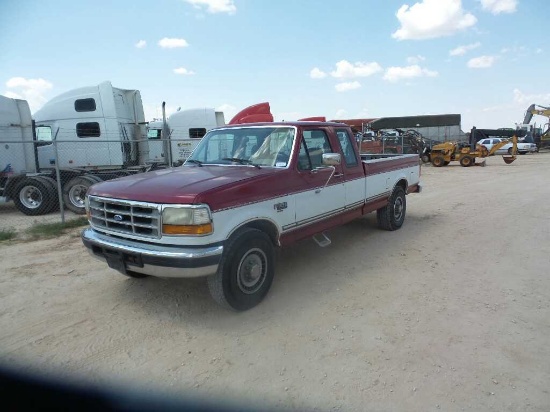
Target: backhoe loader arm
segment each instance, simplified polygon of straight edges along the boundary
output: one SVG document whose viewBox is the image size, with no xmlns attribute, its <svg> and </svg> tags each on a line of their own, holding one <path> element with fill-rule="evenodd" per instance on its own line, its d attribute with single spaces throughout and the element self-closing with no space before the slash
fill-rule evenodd
<svg viewBox="0 0 550 412">
<path fill-rule="evenodd" d="M 494 145 L 491 149 L 488 154 L 489 156 L 492 155 L 498 150 L 504 146 L 511 142 L 513 144 L 512 148 L 512 152 L 513 154 L 517 154 L 517 143 L 518 141 L 517 136 L 514 135 L 511 139 L 504 140 Z"/>
</svg>

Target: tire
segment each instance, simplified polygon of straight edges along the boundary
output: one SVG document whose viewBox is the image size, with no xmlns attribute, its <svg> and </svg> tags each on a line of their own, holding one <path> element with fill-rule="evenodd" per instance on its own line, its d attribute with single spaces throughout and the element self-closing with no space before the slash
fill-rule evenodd
<svg viewBox="0 0 550 412">
<path fill-rule="evenodd" d="M 463 156 L 460 160 L 460 162 L 461 166 L 466 167 L 468 167 L 472 165 L 473 164 L 473 160 L 472 157 L 468 156 Z"/>
<path fill-rule="evenodd" d="M 42 215 L 47 213 L 52 210 L 51 185 L 46 181 L 32 177 L 30 178 L 25 178 L 15 186 L 13 200 L 17 209 L 23 213 L 30 216 Z"/>
<path fill-rule="evenodd" d="M 90 186 L 101 181 L 97 176 L 85 175 L 83 176 L 75 177 L 67 182 L 63 187 L 63 199 L 65 206 L 75 214 L 85 214 L 85 195 Z"/>
<path fill-rule="evenodd" d="M 33 178 L 43 182 L 50 187 L 49 188 L 47 196 L 47 200 L 50 205 L 50 209 L 45 213 L 49 213 L 59 209 L 59 201 L 57 183 L 54 179 L 48 176 L 37 176 Z"/>
<path fill-rule="evenodd" d="M 216 274 L 208 277 L 208 285 L 211 295 L 217 303 L 226 308 L 236 311 L 242 311 L 250 309 L 259 304 L 264 298 L 270 289 L 274 275 L 274 247 L 268 235 L 258 229 L 246 228 L 229 238 Z"/>
<path fill-rule="evenodd" d="M 432 158 L 432 165 L 435 167 L 441 167 L 445 165 L 445 161 L 443 156 L 436 156 Z"/>
<path fill-rule="evenodd" d="M 508 150 L 508 154 L 511 155 L 513 155 L 513 148 L 509 148 Z"/>
<path fill-rule="evenodd" d="M 430 161 L 430 156 L 426 154 L 425 154 L 421 156 L 421 159 L 423 163 L 429 163 Z"/>
<path fill-rule="evenodd" d="M 388 205 L 382 208 L 377 210 L 377 219 L 379 228 L 384 230 L 393 231 L 399 229 L 403 225 L 406 213 L 406 198 L 404 189 L 400 186 L 397 186 L 390 197 Z"/>
</svg>

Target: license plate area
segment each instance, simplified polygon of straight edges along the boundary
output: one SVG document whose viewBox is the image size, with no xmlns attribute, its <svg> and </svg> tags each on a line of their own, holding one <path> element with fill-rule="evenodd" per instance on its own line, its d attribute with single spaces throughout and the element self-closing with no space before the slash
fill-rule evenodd
<svg viewBox="0 0 550 412">
<path fill-rule="evenodd" d="M 93 249 L 94 254 L 104 257 L 109 267 L 122 273 L 125 274 L 127 273 L 127 265 L 143 268 L 143 264 L 142 259 L 140 254 L 128 253 L 94 246 Z"/>
</svg>

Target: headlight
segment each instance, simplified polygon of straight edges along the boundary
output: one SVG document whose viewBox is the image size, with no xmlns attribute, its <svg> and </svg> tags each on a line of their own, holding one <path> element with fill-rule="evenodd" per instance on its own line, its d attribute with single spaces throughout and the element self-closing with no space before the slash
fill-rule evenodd
<svg viewBox="0 0 550 412">
<path fill-rule="evenodd" d="M 163 234 L 174 235 L 204 235 L 212 233 L 213 229 L 211 216 L 209 208 L 206 206 L 195 207 L 189 206 L 187 207 L 164 207 L 162 215 L 162 230 Z"/>
</svg>

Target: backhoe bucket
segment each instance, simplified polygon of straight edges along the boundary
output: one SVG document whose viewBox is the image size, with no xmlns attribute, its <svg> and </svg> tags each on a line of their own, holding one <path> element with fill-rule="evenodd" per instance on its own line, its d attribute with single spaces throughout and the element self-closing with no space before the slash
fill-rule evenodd
<svg viewBox="0 0 550 412">
<path fill-rule="evenodd" d="M 517 156 L 513 155 L 507 155 L 509 156 L 503 155 L 502 157 L 504 161 L 506 164 L 510 164 L 516 160 Z"/>
</svg>

